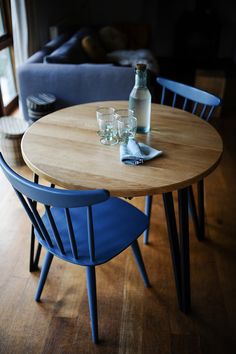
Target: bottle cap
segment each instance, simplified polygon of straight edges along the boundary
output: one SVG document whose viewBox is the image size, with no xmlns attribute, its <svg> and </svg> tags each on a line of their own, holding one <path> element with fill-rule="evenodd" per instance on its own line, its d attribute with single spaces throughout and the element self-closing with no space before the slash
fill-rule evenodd
<svg viewBox="0 0 236 354">
<path fill-rule="evenodd" d="M 146 64 L 141 63 L 137 63 L 136 65 L 136 69 L 141 71 L 145 71 L 146 69 Z"/>
</svg>

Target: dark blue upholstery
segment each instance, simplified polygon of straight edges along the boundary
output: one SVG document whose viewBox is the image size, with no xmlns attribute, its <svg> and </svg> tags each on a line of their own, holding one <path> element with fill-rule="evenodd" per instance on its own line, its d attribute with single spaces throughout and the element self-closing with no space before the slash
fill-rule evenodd
<svg viewBox="0 0 236 354">
<path fill-rule="evenodd" d="M 93 342 L 98 342 L 98 334 L 95 266 L 106 262 L 113 258 L 129 246 L 131 246 L 134 254 L 142 277 L 146 286 L 150 286 L 138 244 L 137 239 L 148 226 L 148 220 L 145 214 L 124 200 L 117 198 L 110 198 L 109 192 L 105 190 L 75 191 L 70 191 L 42 186 L 36 183 L 31 182 L 16 174 L 6 163 L 0 152 L 0 164 L 5 175 L 8 179 L 15 191 L 34 227 L 36 236 L 39 242 L 47 251 L 41 273 L 38 288 L 35 297 L 36 301 L 40 301 L 41 295 L 54 255 L 66 261 L 87 267 L 87 284 Z M 45 211 L 42 217 L 38 212 L 35 206 L 36 202 L 41 204 Z"/>
<path fill-rule="evenodd" d="M 36 64 L 24 64 L 18 68 L 19 88 L 19 93 L 25 119 L 29 121 L 28 111 L 26 103 L 26 98 L 31 95 L 37 94 L 40 92 L 47 92 L 55 95 L 57 99 L 57 103 L 56 109 L 62 108 L 77 104 L 86 103 L 94 101 L 115 100 L 127 100 L 134 84 L 134 72 L 133 68 L 127 67 L 120 67 L 109 64 L 48 64 L 38 63 Z"/>
</svg>

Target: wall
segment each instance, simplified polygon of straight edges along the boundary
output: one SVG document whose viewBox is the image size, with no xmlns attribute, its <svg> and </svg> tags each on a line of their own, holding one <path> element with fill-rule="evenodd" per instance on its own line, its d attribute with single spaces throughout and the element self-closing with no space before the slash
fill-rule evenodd
<svg viewBox="0 0 236 354">
<path fill-rule="evenodd" d="M 221 37 L 219 51 L 219 57 L 230 57 L 234 56 L 235 62 L 236 64 L 236 1 L 225 0 L 218 0 L 217 4 L 219 16 L 222 26 Z"/>
<path fill-rule="evenodd" d="M 70 6 L 70 0 L 67 1 L 63 0 L 28 0 L 27 2 L 28 16 L 30 28 L 29 32 L 30 38 L 30 52 L 32 53 L 38 50 L 44 44 L 49 40 L 49 28 L 51 25 L 59 23 L 65 19 L 71 17 L 71 11 L 73 11 L 73 6 L 71 6 L 76 1 L 72 1 Z"/>
<path fill-rule="evenodd" d="M 44 43 L 49 39 L 49 27 L 65 20 L 74 24 L 101 24 L 124 23 L 146 23 L 150 25 L 152 30 L 152 38 L 153 48 L 156 54 L 161 57 L 169 57 L 173 55 L 175 46 L 176 25 L 181 16 L 184 12 L 193 10 L 199 0 L 122 0 L 115 1 L 107 0 L 42 0 L 28 0 L 29 3 L 33 4 L 33 10 L 31 7 L 31 18 L 33 19 L 31 27 L 32 37 L 35 37 L 34 46 L 34 50 L 38 49 Z M 203 4 L 207 4 L 214 8 L 220 22 L 221 30 L 218 57 L 232 57 L 236 46 L 236 1 L 222 0 L 202 1 Z M 199 26 L 201 26 L 201 20 L 199 17 Z"/>
</svg>

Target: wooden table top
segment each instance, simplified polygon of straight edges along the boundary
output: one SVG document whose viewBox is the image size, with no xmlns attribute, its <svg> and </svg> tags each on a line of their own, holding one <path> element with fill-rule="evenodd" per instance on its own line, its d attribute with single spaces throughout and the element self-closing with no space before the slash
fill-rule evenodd
<svg viewBox="0 0 236 354">
<path fill-rule="evenodd" d="M 69 107 L 50 114 L 40 119 L 27 130 L 23 137 L 21 146 L 24 160 L 31 170 L 52 183 L 70 189 L 96 189 L 103 188 L 109 190 L 111 195 L 128 197 L 149 195 L 167 192 L 186 187 L 211 173 L 216 167 L 220 160 L 223 150 L 223 146 L 221 138 L 215 129 L 209 124 L 198 117 L 182 110 L 162 105 L 152 104 L 152 114 L 151 131 L 147 134 L 137 134 L 137 140 L 163 151 L 163 155 L 147 162 L 142 165 L 132 166 L 126 165 L 120 162 L 119 145 L 109 146 L 102 145 L 97 134 L 97 126 L 95 110 L 99 106 L 103 105 L 118 108 L 127 107 L 127 101 L 111 101 L 109 102 L 97 102 Z"/>
</svg>

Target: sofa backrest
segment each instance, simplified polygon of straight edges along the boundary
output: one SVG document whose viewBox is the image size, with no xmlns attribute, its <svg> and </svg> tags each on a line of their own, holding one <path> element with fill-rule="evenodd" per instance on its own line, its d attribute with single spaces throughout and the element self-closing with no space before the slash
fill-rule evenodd
<svg viewBox="0 0 236 354">
<path fill-rule="evenodd" d="M 20 99 L 25 119 L 29 121 L 28 108 L 27 110 L 26 100 L 29 95 L 34 95 L 40 92 L 45 92 L 50 93 L 56 96 L 56 110 L 67 106 L 95 101 L 116 100 L 127 100 L 134 84 L 134 68 L 115 66 L 111 64 L 69 64 L 24 64 L 18 68 L 19 90 Z"/>
</svg>

